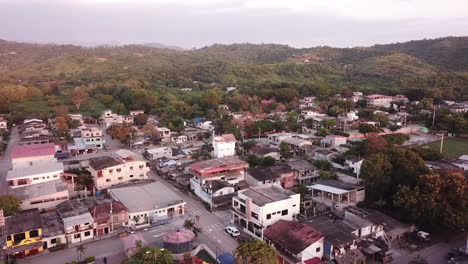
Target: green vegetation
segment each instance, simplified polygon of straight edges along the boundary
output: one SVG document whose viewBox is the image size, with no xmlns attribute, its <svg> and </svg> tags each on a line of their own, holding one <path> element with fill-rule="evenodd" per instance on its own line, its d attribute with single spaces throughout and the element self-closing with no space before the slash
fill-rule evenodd
<svg viewBox="0 0 468 264">
<path fill-rule="evenodd" d="M 465 155 L 467 154 L 468 146 L 468 140 L 457 139 L 451 138 L 444 138 L 443 147 L 443 153 L 447 156 L 453 158 L 457 158 L 461 156 L 461 155 Z M 431 149 L 438 152 L 440 151 L 440 140 L 428 144 L 425 146 L 427 146 Z"/>
<path fill-rule="evenodd" d="M 2 195 L 4 196 L 0 196 L 0 209 L 2 209 L 4 213 L 5 216 L 9 216 L 14 214 L 20 211 L 20 202 L 21 202 L 16 196 L 12 195 Z"/>
</svg>

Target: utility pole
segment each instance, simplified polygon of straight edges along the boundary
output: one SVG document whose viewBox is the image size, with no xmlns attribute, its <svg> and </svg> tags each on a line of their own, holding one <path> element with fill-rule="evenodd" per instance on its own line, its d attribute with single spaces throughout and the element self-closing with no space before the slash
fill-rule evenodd
<svg viewBox="0 0 468 264">
<path fill-rule="evenodd" d="M 436 110 L 436 106 L 434 106 L 433 109 L 433 114 L 432 127 L 434 127 L 435 123 L 435 118 Z"/>
<path fill-rule="evenodd" d="M 441 140 L 440 149 L 440 153 L 442 153 L 443 149 L 443 145 L 444 135 L 445 131 L 442 131 Z"/>
</svg>

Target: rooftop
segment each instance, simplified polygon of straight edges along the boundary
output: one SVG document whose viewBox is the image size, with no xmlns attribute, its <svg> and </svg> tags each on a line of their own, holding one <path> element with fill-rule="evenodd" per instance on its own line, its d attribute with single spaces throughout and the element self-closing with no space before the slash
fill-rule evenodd
<svg viewBox="0 0 468 264">
<path fill-rule="evenodd" d="M 125 163 L 120 159 L 114 157 L 106 156 L 102 156 L 104 157 L 99 157 L 90 159 L 89 164 L 93 169 L 97 171 L 107 168 L 123 164 Z"/>
<path fill-rule="evenodd" d="M 5 235 L 16 234 L 37 229 L 42 228 L 43 224 L 42 219 L 39 213 L 39 210 L 35 208 L 36 209 L 31 209 L 22 211 L 14 215 L 5 218 Z"/>
<path fill-rule="evenodd" d="M 359 208 L 353 206 L 349 206 L 345 208 L 345 216 L 347 213 L 351 213 L 355 215 L 359 216 L 376 225 L 383 225 L 384 230 L 387 232 L 406 225 L 403 223 L 377 210 L 373 209 L 369 209 Z"/>
<path fill-rule="evenodd" d="M 221 180 L 211 180 L 213 181 L 209 181 L 206 183 L 206 187 L 212 190 L 212 192 L 215 192 L 223 188 L 228 187 L 235 187 L 229 183 L 229 182 Z"/>
<path fill-rule="evenodd" d="M 348 155 L 343 158 L 346 160 L 348 160 L 353 162 L 357 162 L 364 159 L 361 158 L 353 155 Z"/>
<path fill-rule="evenodd" d="M 336 194 L 341 194 L 361 188 L 365 188 L 354 184 L 348 183 L 343 182 L 335 180 L 322 180 L 316 182 L 312 184 L 312 188 L 315 189 L 319 190 Z"/>
<path fill-rule="evenodd" d="M 337 246 L 353 242 L 358 237 L 353 234 L 354 228 L 353 228 L 340 219 L 334 219 L 326 215 L 319 216 L 306 219 L 301 222 L 308 225 L 322 233 L 325 237 L 325 240 L 336 246 Z"/>
<path fill-rule="evenodd" d="M 247 190 L 242 192 L 242 194 L 248 197 L 252 198 L 253 203 L 259 206 L 263 206 L 269 203 L 277 202 L 277 201 L 289 199 L 294 193 L 288 190 L 277 187 L 273 185 L 268 185 L 266 186 L 256 187 L 247 189 Z"/>
<path fill-rule="evenodd" d="M 11 159 L 24 158 L 42 156 L 50 155 L 54 155 L 55 153 L 55 145 L 51 143 L 47 144 L 37 144 L 31 145 L 17 146 L 13 148 L 11 155 Z"/>
<path fill-rule="evenodd" d="M 60 218 L 60 217 L 56 211 L 52 211 L 54 212 L 50 212 L 41 214 L 41 216 L 43 224 L 43 236 L 46 237 L 50 237 L 59 235 L 64 234 L 64 228 L 63 223 Z"/>
<path fill-rule="evenodd" d="M 159 208 L 165 208 L 167 206 L 185 202 L 177 194 L 160 182 L 154 182 L 148 184 L 109 189 L 109 191 L 115 199 L 119 201 L 127 208 L 130 213 L 150 211 Z"/>
<path fill-rule="evenodd" d="M 281 177 L 282 174 L 291 173 L 292 173 L 291 169 L 288 166 L 284 165 L 277 165 L 279 166 L 259 167 L 255 168 L 248 171 L 249 174 L 254 178 L 259 181 L 263 181 L 276 179 Z"/>
<path fill-rule="evenodd" d="M 274 152 L 278 152 L 278 150 L 274 149 L 274 148 L 258 146 L 257 146 L 250 148 L 250 151 L 257 154 L 262 155 L 263 155 Z"/>
<path fill-rule="evenodd" d="M 219 170 L 233 169 L 242 168 L 246 168 L 248 167 L 248 163 L 235 157 L 224 157 L 220 158 L 217 158 L 198 162 L 191 165 L 192 169 L 198 172 L 215 172 Z"/>
<path fill-rule="evenodd" d="M 227 143 L 236 142 L 236 139 L 234 135 L 232 134 L 224 134 L 220 136 L 216 136 L 212 139 L 216 142 L 223 142 Z"/>
<path fill-rule="evenodd" d="M 317 168 L 309 162 L 304 160 L 298 160 L 296 161 L 292 161 L 287 163 L 288 166 L 293 170 L 316 170 Z"/>
<path fill-rule="evenodd" d="M 120 202 L 108 202 L 110 203 L 97 204 L 96 206 L 92 207 L 89 208 L 89 211 L 92 216 L 95 220 L 97 219 L 101 219 L 103 218 L 108 219 L 111 211 L 112 211 L 112 214 L 117 214 L 121 212 L 127 211 L 127 210 L 124 205 Z"/>
<path fill-rule="evenodd" d="M 78 200 L 70 200 L 62 202 L 58 205 L 57 206 L 57 211 L 63 221 L 64 219 L 85 214 L 89 214 L 88 209 L 83 203 Z"/>
<path fill-rule="evenodd" d="M 21 178 L 25 178 L 29 176 L 53 172 L 61 172 L 65 169 L 62 163 L 58 162 L 54 159 L 49 159 L 47 160 L 31 161 L 28 163 L 22 164 L 22 166 L 16 166 L 11 170 L 7 172 L 6 180 L 11 180 Z"/>
<path fill-rule="evenodd" d="M 310 141 L 298 138 L 286 138 L 282 140 L 282 141 L 288 144 L 300 146 L 301 145 L 312 145 L 312 143 Z"/>
<path fill-rule="evenodd" d="M 68 190 L 67 184 L 61 179 L 49 181 L 29 185 L 21 186 L 10 190 L 10 192 L 15 196 L 21 200 L 36 198 Z"/>
<path fill-rule="evenodd" d="M 323 234 L 316 230 L 310 226 L 300 222 L 295 221 L 279 220 L 264 231 L 264 236 L 274 243 L 279 244 L 284 248 L 296 255 L 304 250 L 311 245 L 323 238 Z"/>
</svg>

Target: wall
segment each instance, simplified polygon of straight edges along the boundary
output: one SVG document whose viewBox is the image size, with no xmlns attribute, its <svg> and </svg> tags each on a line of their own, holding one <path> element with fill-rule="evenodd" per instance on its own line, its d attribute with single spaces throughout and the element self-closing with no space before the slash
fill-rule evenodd
<svg viewBox="0 0 468 264">
<path fill-rule="evenodd" d="M 235 142 L 221 142 L 213 141 L 214 154 L 214 158 L 219 158 L 229 156 L 234 156 L 235 154 Z"/>
<path fill-rule="evenodd" d="M 301 252 L 299 258 L 303 261 L 316 257 L 322 259 L 324 252 L 324 238 L 321 238 L 321 239 L 317 241 L 305 249 Z M 317 248 L 320 248 L 319 252 L 317 252 Z"/>
<path fill-rule="evenodd" d="M 54 208 L 59 204 L 69 199 L 69 194 L 68 189 L 66 190 L 61 192 L 57 192 L 49 195 L 38 197 L 31 199 L 22 200 L 21 206 L 21 210 L 26 210 L 34 208 L 38 208 L 40 210 L 44 209 L 46 210 Z M 55 199 L 54 201 L 50 201 L 46 202 L 31 204 L 31 202 L 42 201 L 47 200 L 50 199 Z"/>
<path fill-rule="evenodd" d="M 133 179 L 146 179 L 148 178 L 147 174 L 150 170 L 143 161 L 131 161 L 124 164 L 111 167 L 102 170 L 102 176 L 98 177 L 98 172 L 91 167 L 89 169 L 93 177 L 95 185 L 98 190 L 105 189 L 117 184 L 129 181 Z M 121 170 L 120 172 L 117 172 L 117 168 Z M 141 169 L 140 166 L 144 166 Z M 112 173 L 109 171 L 112 170 Z M 118 178 L 121 177 L 121 179 Z"/>
</svg>

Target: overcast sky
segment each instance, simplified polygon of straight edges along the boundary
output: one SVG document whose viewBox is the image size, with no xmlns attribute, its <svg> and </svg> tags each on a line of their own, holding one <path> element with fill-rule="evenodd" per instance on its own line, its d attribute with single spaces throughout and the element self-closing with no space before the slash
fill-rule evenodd
<svg viewBox="0 0 468 264">
<path fill-rule="evenodd" d="M 168 45 L 177 45 L 185 48 L 200 47 L 217 43 L 273 43 L 288 44 L 295 47 L 330 46 L 345 47 L 400 42 L 415 39 L 468 35 L 468 0 L 263 0 L 72 0 L 0 0 L 0 39 L 31 42 L 42 42 L 85 44 L 97 44 L 110 43 L 117 44 L 158 42 Z"/>
</svg>

